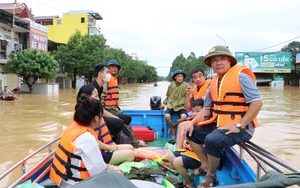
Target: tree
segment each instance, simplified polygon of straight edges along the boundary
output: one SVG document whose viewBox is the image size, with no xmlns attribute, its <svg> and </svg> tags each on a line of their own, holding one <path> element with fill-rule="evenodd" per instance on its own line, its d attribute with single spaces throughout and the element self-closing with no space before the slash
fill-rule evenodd
<svg viewBox="0 0 300 188">
<path fill-rule="evenodd" d="M 300 42 L 298 41 L 294 41 L 290 43 L 289 44 L 284 46 L 281 50 L 281 51 L 286 52 L 291 52 L 292 56 L 292 65 L 296 66 L 295 67 L 296 72 L 299 76 L 300 74 L 300 69 L 299 65 L 296 64 L 295 58 L 298 53 L 300 53 Z"/>
<path fill-rule="evenodd" d="M 55 78 L 56 74 L 56 69 L 58 68 L 58 64 L 53 57 L 49 53 L 43 52 L 39 52 L 36 50 L 32 50 L 26 49 L 21 51 L 16 54 L 12 53 L 9 56 L 10 60 L 8 61 L 6 65 L 4 65 L 2 73 L 4 74 L 11 73 L 16 73 L 18 76 L 23 78 L 23 82 L 26 83 L 29 89 L 30 93 L 32 93 L 33 89 L 33 85 L 34 85 L 38 78 L 48 79 Z"/>
<path fill-rule="evenodd" d="M 189 56 L 186 58 L 181 54 L 175 58 L 170 69 L 170 73 L 167 77 L 167 80 L 172 81 L 172 77 L 171 72 L 175 72 L 177 70 L 183 70 L 186 74 L 186 76 L 185 81 L 186 81 L 190 80 L 190 76 L 189 76 L 194 69 L 196 68 L 200 68 L 204 70 L 206 73 L 209 68 L 204 62 L 204 58 L 203 56 L 199 56 L 197 59 L 194 52 L 191 52 Z"/>
<path fill-rule="evenodd" d="M 74 77 L 73 84 L 73 88 L 76 89 L 76 75 L 84 76 L 87 78 L 91 78 L 92 71 L 96 63 L 102 62 L 106 63 L 105 58 L 106 44 L 106 39 L 101 35 L 89 35 L 87 34 L 83 36 L 78 30 L 69 39 L 66 45 L 62 45 L 58 47 L 58 50 L 54 52 L 54 57 L 59 63 L 60 71 L 63 72 L 73 73 Z"/>
</svg>

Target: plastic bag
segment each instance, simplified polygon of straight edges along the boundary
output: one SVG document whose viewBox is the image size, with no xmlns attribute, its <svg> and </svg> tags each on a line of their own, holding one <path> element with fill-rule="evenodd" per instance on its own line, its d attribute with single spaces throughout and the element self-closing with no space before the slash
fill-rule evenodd
<svg viewBox="0 0 300 188">
<path fill-rule="evenodd" d="M 19 185 L 14 188 L 44 188 L 44 187 L 36 183 L 32 183 L 32 181 L 30 180 L 28 180 L 22 184 Z"/>
</svg>

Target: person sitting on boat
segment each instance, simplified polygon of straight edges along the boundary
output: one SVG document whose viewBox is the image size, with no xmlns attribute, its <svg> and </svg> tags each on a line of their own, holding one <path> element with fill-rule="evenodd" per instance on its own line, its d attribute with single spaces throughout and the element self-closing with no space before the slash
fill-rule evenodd
<svg viewBox="0 0 300 188">
<path fill-rule="evenodd" d="M 101 172 L 107 168 L 111 168 L 118 172 L 122 173 L 121 169 L 116 166 L 106 164 L 103 159 L 99 147 L 99 142 L 97 138 L 98 136 L 94 130 L 100 126 L 101 118 L 103 114 L 103 109 L 99 100 L 84 95 L 79 97 L 75 108 L 75 112 L 73 118 L 74 122 L 64 130 L 54 156 L 53 163 L 50 170 L 50 176 L 51 180 L 62 188 L 70 187 L 81 181 L 97 174 Z"/>
<path fill-rule="evenodd" d="M 134 160 L 135 155 L 134 154 L 134 149 L 132 145 L 130 144 L 115 144 L 111 138 L 115 135 L 111 135 L 109 130 L 108 129 L 104 120 L 102 116 L 100 126 L 93 130 L 98 134 L 99 145 L 101 150 L 101 152 L 102 156 L 106 164 L 113 164 L 117 165 L 121 163 L 126 161 L 130 162 Z M 97 89 L 92 85 L 83 85 L 79 90 L 77 95 L 77 99 L 79 99 L 82 95 L 86 95 L 100 101 Z M 115 133 L 116 136 L 119 133 Z"/>
<path fill-rule="evenodd" d="M 104 121 L 106 122 L 110 132 L 115 132 L 114 128 L 115 129 L 120 129 L 121 131 L 119 135 L 113 138 L 116 144 L 124 144 L 131 143 L 132 145 L 132 141 L 131 137 L 133 134 L 133 132 L 131 128 L 129 129 L 121 118 L 119 114 L 113 114 L 104 109 L 104 115 L 103 113 Z M 95 65 L 94 70 L 94 79 L 91 83 L 97 89 L 100 101 L 101 101 L 101 95 L 103 91 L 103 85 L 111 80 L 111 75 L 109 71 L 109 66 L 105 64 L 101 63 L 99 63 Z M 136 144 L 133 144 L 134 147 L 137 147 Z"/>
<path fill-rule="evenodd" d="M 176 70 L 172 77 L 174 81 L 168 86 L 168 89 L 166 94 L 166 98 L 163 102 L 162 108 L 163 110 L 166 105 L 168 107 L 167 108 L 165 116 L 167 123 L 169 127 L 168 134 L 172 134 L 172 139 L 175 139 L 175 126 L 182 122 L 186 119 L 185 99 L 186 93 L 186 89 L 188 85 L 184 80 L 186 76 L 186 74 L 181 70 Z M 171 117 L 175 113 L 179 115 L 180 118 L 175 122 L 172 122 Z"/>
<path fill-rule="evenodd" d="M 14 97 L 15 99 L 19 99 L 13 94 L 14 93 L 9 90 L 8 89 L 7 85 L 6 87 L 5 85 L 3 91 L 0 92 L 0 98 L 5 99 L 9 97 Z"/>
<path fill-rule="evenodd" d="M 194 100 L 191 105 L 192 108 L 192 112 L 191 116 L 186 118 L 186 120 L 191 121 L 202 109 L 204 104 L 204 100 L 201 98 Z M 180 123 L 178 126 L 177 134 L 176 139 L 176 149 L 184 147 L 183 146 L 184 140 L 186 140 L 186 135 L 184 133 L 184 124 Z"/>
<path fill-rule="evenodd" d="M 177 133 L 176 150 L 168 155 L 168 160 L 177 171 L 180 174 L 184 180 L 181 184 L 188 188 L 194 188 L 195 186 L 193 181 L 189 175 L 188 174 L 188 170 L 186 169 L 194 169 L 200 167 L 201 163 L 197 155 L 192 150 L 192 149 L 185 138 L 185 134 L 184 136 L 183 134 L 184 130 L 184 126 L 179 126 L 178 129 Z M 193 118 L 202 110 L 203 106 L 204 100 L 200 98 L 193 101 L 191 105 L 192 107 L 192 114 L 191 118 Z M 180 139 L 181 143 L 178 143 Z"/>
<path fill-rule="evenodd" d="M 131 126 L 129 126 L 132 120 L 132 118 L 130 115 L 124 114 L 119 106 L 119 90 L 120 88 L 118 83 L 117 74 L 121 67 L 117 60 L 113 59 L 114 60 L 110 60 L 107 64 L 109 67 L 109 72 L 111 75 L 109 82 L 107 82 L 103 85 L 103 89 L 101 95 L 101 99 L 102 103 L 105 107 L 106 111 L 110 112 L 110 113 L 115 115 L 124 121 L 124 122 L 127 126 L 128 130 L 129 130 L 131 135 L 132 145 L 136 148 L 138 148 L 140 143 L 140 146 L 146 146 L 141 143 L 140 142 L 133 131 L 132 132 Z"/>
<path fill-rule="evenodd" d="M 237 65 L 237 61 L 226 46 L 214 46 L 209 51 L 204 60 L 205 64 L 212 68 L 217 75 L 213 77 L 208 91 L 204 100 L 204 107 L 196 117 L 191 121 L 183 122 L 189 143 L 201 162 L 200 168 L 190 175 L 195 175 L 203 172 L 207 172 L 203 180 L 198 187 L 201 188 L 214 186 L 218 184 L 218 180 L 216 175 L 216 171 L 220 161 L 221 156 L 225 148 L 228 148 L 236 144 L 249 141 L 252 137 L 254 133 L 254 129 L 257 125 L 256 117 L 262 106 L 262 100 L 255 83 L 256 81 L 254 73 L 247 66 Z M 211 116 L 209 120 L 205 120 L 206 116 Z"/>
<path fill-rule="evenodd" d="M 208 79 L 206 80 L 205 74 L 203 70 L 199 68 L 197 68 L 193 70 L 191 74 L 192 82 L 194 83 L 194 87 L 192 89 L 192 84 L 189 84 L 187 88 L 186 89 L 186 97 L 185 106 L 187 111 L 189 111 L 192 109 L 191 105 L 193 101 L 197 99 L 204 98 L 206 94 L 207 88 L 209 87 L 211 80 L 212 79 Z"/>
<path fill-rule="evenodd" d="M 157 82 L 155 82 L 154 85 L 154 87 L 158 86 Z"/>
</svg>

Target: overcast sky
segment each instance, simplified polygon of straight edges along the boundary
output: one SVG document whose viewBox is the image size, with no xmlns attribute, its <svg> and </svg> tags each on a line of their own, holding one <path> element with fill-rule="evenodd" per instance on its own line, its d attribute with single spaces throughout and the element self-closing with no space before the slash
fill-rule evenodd
<svg viewBox="0 0 300 188">
<path fill-rule="evenodd" d="M 114 48 L 121 48 L 128 54 L 136 53 L 140 60 L 147 60 L 149 65 L 156 67 L 159 75 L 165 76 L 169 73 L 169 69 L 176 56 L 182 54 L 186 57 L 193 51 L 197 56 L 204 56 L 212 46 L 219 45 L 227 45 L 232 52 L 251 52 L 259 50 L 265 52 L 277 51 L 290 42 L 300 40 L 300 18 L 299 12 L 300 4 L 300 0 L 243 0 L 239 1 L 235 0 L 216 0 L 212 1 L 196 0 L 109 0 L 51 0 L 47 1 L 43 0 L 23 0 L 18 3 L 25 2 L 28 7 L 32 8 L 34 16 L 40 16 L 59 15 L 61 18 L 65 12 L 72 10 L 92 10 L 99 13 L 104 19 L 97 22 L 104 36 L 107 40 L 107 44 Z M 8 0 L 0 0 L 3 4 Z"/>
</svg>

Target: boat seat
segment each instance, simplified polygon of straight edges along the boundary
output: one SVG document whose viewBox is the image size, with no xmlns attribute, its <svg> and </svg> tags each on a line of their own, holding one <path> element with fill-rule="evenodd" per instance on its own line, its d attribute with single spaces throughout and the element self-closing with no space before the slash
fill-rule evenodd
<svg viewBox="0 0 300 188">
<path fill-rule="evenodd" d="M 56 188 L 60 187 L 58 186 L 53 182 L 52 181 L 49 177 L 48 179 L 47 179 L 39 184 L 40 185 L 44 187 L 45 188 Z"/>
</svg>

